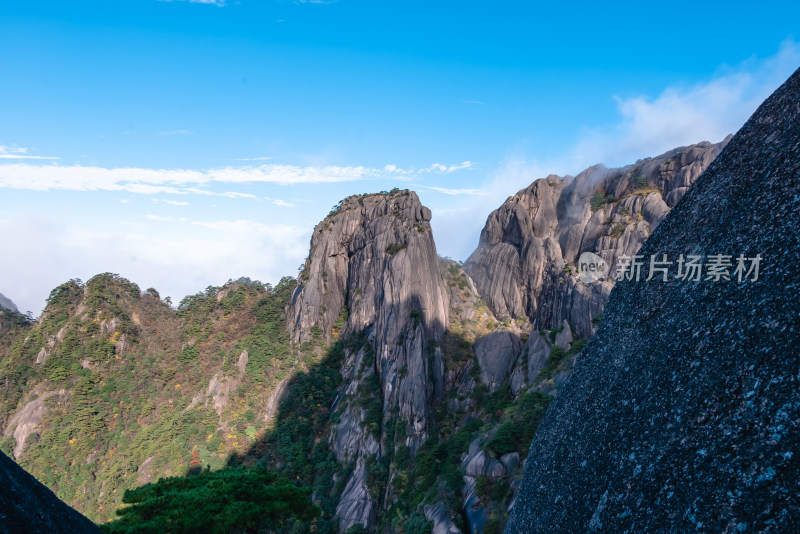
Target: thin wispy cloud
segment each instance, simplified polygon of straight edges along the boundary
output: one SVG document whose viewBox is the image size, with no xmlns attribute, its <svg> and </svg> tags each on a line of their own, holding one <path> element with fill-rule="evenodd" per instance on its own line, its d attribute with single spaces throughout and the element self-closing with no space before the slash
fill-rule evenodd
<svg viewBox="0 0 800 534">
<path fill-rule="evenodd" d="M 434 164 L 428 168 L 421 171 L 423 172 L 435 172 L 448 174 L 457 171 L 470 169 L 474 168 L 476 164 L 470 161 L 465 161 L 458 164 L 448 165 L 437 163 Z"/>
<path fill-rule="evenodd" d="M 478 105 L 482 105 L 485 103 L 484 102 L 477 100 L 462 100 L 461 103 L 464 104 Z"/>
<path fill-rule="evenodd" d="M 189 204 L 188 202 L 182 201 L 171 200 L 167 199 L 162 199 L 154 198 L 153 197 L 152 202 L 156 203 L 160 203 L 177 206 L 188 206 Z"/>
<path fill-rule="evenodd" d="M 295 207 L 295 204 L 281 199 L 272 198 L 268 197 L 264 197 L 265 199 L 270 201 L 275 205 L 282 207 Z"/>
<path fill-rule="evenodd" d="M 643 157 L 655 156 L 674 148 L 704 141 L 719 142 L 727 135 L 736 132 L 764 100 L 791 75 L 800 63 L 800 45 L 788 39 L 775 56 L 761 60 L 749 60 L 739 65 L 722 69 L 708 81 L 695 85 L 675 84 L 654 95 L 644 95 L 628 98 L 616 98 L 618 113 L 616 122 L 580 132 L 575 141 L 554 157 L 542 160 L 524 148 L 524 143 L 510 148 L 504 161 L 488 173 L 486 180 L 479 184 L 480 195 L 464 197 L 457 209 L 434 209 L 437 218 L 433 228 L 440 253 L 465 258 L 474 250 L 486 216 L 511 194 L 550 174 L 573 175 L 596 163 L 602 163 L 609 167 L 630 164 Z"/>
<path fill-rule="evenodd" d="M 748 60 L 737 66 L 723 68 L 709 81 L 693 85 L 676 85 L 668 87 L 655 97 L 645 95 L 629 98 L 615 97 L 620 118 L 616 124 L 586 130 L 569 154 L 569 167 L 574 173 L 594 163 L 603 163 L 609 166 L 628 164 L 640 158 L 659 154 L 673 148 L 703 141 L 719 142 L 727 135 L 736 132 L 757 108 L 800 64 L 800 46 L 791 39 L 783 43 L 775 56 L 762 61 Z"/>
<path fill-rule="evenodd" d="M 470 208 L 464 207 L 459 208 L 450 208 L 436 209 L 432 210 L 433 215 L 446 215 L 456 213 L 461 213 L 466 212 L 470 210 Z"/>
<path fill-rule="evenodd" d="M 215 196 L 229 198 L 258 199 L 256 195 L 250 193 L 234 192 L 229 191 L 223 192 L 218 192 L 192 187 L 188 187 L 182 191 L 188 194 L 194 194 L 210 196 Z"/>
<path fill-rule="evenodd" d="M 417 186 L 444 194 L 453 196 L 458 195 L 479 195 L 483 194 L 483 190 L 472 188 L 448 188 L 435 186 L 431 186 L 415 184 Z"/>
<path fill-rule="evenodd" d="M 235 161 L 265 161 L 273 159 L 272 157 L 255 157 L 253 158 L 237 158 L 233 160 Z"/>
<path fill-rule="evenodd" d="M 6 146 L 0 144 L 0 159 L 27 159 L 50 160 L 58 159 L 57 157 L 45 156 L 38 156 L 29 154 L 29 149 L 24 147 Z"/>
<path fill-rule="evenodd" d="M 110 168 L 76 165 L 69 166 L 55 165 L 13 164 L 0 165 L 0 188 L 46 191 L 55 190 L 86 191 L 122 191 L 148 195 L 171 194 L 192 194 L 224 196 L 231 198 L 257 198 L 253 194 L 229 191 L 221 193 L 200 188 L 214 184 L 243 184 L 268 183 L 281 185 L 338 183 L 372 179 L 395 179 L 429 173 L 447 174 L 472 168 L 474 163 L 467 161 L 453 165 L 435 164 L 423 169 L 401 169 L 394 165 L 388 165 L 380 169 L 361 166 L 301 166 L 277 164 L 268 164 L 259 166 L 227 167 L 204 170 L 130 168 Z"/>
</svg>

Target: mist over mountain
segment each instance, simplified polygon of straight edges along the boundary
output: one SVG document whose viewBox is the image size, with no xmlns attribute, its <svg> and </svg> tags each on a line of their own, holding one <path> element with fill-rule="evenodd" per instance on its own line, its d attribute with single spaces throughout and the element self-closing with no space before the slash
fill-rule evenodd
<svg viewBox="0 0 800 534">
<path fill-rule="evenodd" d="M 796 72 L 732 139 L 687 145 L 615 170 L 596 165 L 574 176 L 540 178 L 508 199 L 488 217 L 476 250 L 464 264 L 439 257 L 430 224 L 433 215 L 413 191 L 402 189 L 344 197 L 314 229 L 300 273 L 273 286 L 245 277 L 207 288 L 173 305 L 157 291 L 110 272 L 68 281 L 53 289 L 42 314 L 35 322 L 5 305 L 0 314 L 0 449 L 68 505 L 111 532 L 434 532 L 438 533 L 616 530 L 789 530 L 797 514 L 797 275 L 788 267 L 800 261 L 797 235 L 800 75 Z M 762 256 L 760 280 L 626 281 L 616 269 L 622 259 L 663 254 Z M 44 495 L 39 485 L 11 464 L 3 470 L 16 480 L 22 497 Z M 580 258 L 590 252 L 608 269 L 588 279 Z M 72 512 L 53 501 L 44 522 Z"/>
<path fill-rule="evenodd" d="M 4 308 L 13 312 L 18 312 L 17 306 L 10 299 L 6 297 L 0 292 L 0 307 Z"/>
<path fill-rule="evenodd" d="M 567 321 L 579 336 L 589 338 L 615 281 L 614 269 L 620 256 L 633 256 L 699 176 L 727 144 L 730 136 L 716 145 L 706 142 L 674 149 L 655 158 L 647 158 L 624 168 L 608 169 L 601 165 L 592 166 L 574 177 L 549 176 L 510 196 L 503 205 L 489 215 L 477 248 L 465 263 L 464 268 L 475 282 L 479 291 L 495 314 L 503 318 L 527 317 L 536 330 L 558 326 Z M 597 284 L 584 284 L 577 274 L 580 255 L 588 252 L 596 254 L 612 268 Z"/>
</svg>

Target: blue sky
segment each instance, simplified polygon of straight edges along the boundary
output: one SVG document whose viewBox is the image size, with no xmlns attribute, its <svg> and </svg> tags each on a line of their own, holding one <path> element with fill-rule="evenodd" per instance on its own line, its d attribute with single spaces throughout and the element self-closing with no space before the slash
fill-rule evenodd
<svg viewBox="0 0 800 534">
<path fill-rule="evenodd" d="M 433 229 L 440 254 L 464 260 L 474 248 L 487 214 L 515 191 L 550 173 L 573 174 L 594 163 L 618 165 L 701 140 L 718 141 L 741 126 L 757 105 L 800 65 L 796 28 L 800 6 L 796 3 L 668 3 L 569 3 L 539 6 L 531 2 L 255 1 L 0 1 L 0 199 L 0 290 L 24 309 L 38 314 L 50 289 L 69 278 L 113 271 L 175 299 L 241 275 L 273 282 L 286 274 L 294 275 L 307 252 L 311 228 L 345 195 L 401 187 L 414 189 L 434 212 Z"/>
</svg>

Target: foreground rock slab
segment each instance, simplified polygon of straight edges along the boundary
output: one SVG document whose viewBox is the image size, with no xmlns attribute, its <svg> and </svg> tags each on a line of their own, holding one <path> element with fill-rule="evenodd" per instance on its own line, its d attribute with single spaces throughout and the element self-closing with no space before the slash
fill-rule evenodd
<svg viewBox="0 0 800 534">
<path fill-rule="evenodd" d="M 43 485 L 4 454 L 0 452 L 0 533 L 52 534 L 65 533 L 102 533 L 99 529 L 89 520 L 57 498 L 54 493 Z"/>
<path fill-rule="evenodd" d="M 783 532 L 796 531 L 800 514 L 800 339 L 800 236 L 800 74 L 799 70 L 765 102 L 667 216 L 639 252 L 645 257 L 666 254 L 675 261 L 681 254 L 732 255 L 732 276 L 739 256 L 763 258 L 758 280 L 706 280 L 695 282 L 675 280 L 620 281 L 614 289 L 597 331 L 579 358 L 571 378 L 553 402 L 532 443 L 522 484 L 506 532 Z"/>
</svg>

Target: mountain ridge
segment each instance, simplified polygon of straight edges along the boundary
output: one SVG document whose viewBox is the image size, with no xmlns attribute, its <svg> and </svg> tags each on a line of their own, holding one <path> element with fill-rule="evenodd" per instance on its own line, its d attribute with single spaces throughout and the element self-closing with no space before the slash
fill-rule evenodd
<svg viewBox="0 0 800 534">
<path fill-rule="evenodd" d="M 205 465 L 215 470 L 264 466 L 312 490 L 310 499 L 322 512 L 313 523 L 318 532 L 373 530 L 392 532 L 500 531 L 517 499 L 528 446 L 552 398 L 560 396 L 604 306 L 612 283 L 602 281 L 586 287 L 601 288 L 590 305 L 572 305 L 558 321 L 543 322 L 536 313 L 512 316 L 493 300 L 494 289 L 479 265 L 490 261 L 502 266 L 498 256 L 482 253 L 463 264 L 438 257 L 430 228 L 431 213 L 411 190 L 395 190 L 344 198 L 313 230 L 309 255 L 296 279 L 285 277 L 276 287 L 244 278 L 188 296 L 173 310 L 152 287 L 143 292 L 136 284 L 110 273 L 64 283 L 52 292 L 44 313 L 34 325 L 23 321 L 0 333 L 0 372 L 9 379 L 0 390 L 0 420 L 5 435 L 0 446 L 58 490 L 58 496 L 101 522 L 113 519 L 123 491 L 170 476 L 190 476 Z M 576 237 L 585 217 L 603 218 L 601 242 L 620 241 L 611 256 L 636 252 L 646 237 L 648 220 L 655 228 L 727 141 L 719 144 L 699 143 L 615 171 L 592 167 L 574 179 L 550 177 L 536 181 L 490 215 L 485 234 L 501 235 L 533 217 L 525 210 L 551 206 L 555 230 L 543 224 L 530 229 L 548 234 L 542 241 L 552 253 L 540 260 L 552 271 L 558 303 L 569 299 L 582 282 L 565 260 L 592 248 Z M 521 207 L 524 191 L 552 194 L 535 206 Z M 580 215 L 564 209 L 565 198 L 579 198 Z M 529 302 L 549 298 L 541 291 L 526 294 Z M 310 526 L 293 524 L 301 533 Z"/>
</svg>

